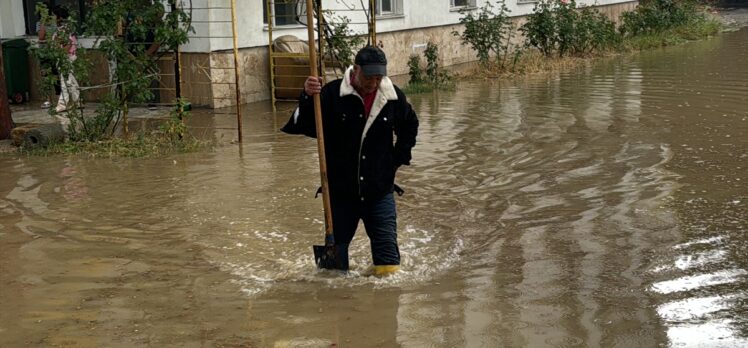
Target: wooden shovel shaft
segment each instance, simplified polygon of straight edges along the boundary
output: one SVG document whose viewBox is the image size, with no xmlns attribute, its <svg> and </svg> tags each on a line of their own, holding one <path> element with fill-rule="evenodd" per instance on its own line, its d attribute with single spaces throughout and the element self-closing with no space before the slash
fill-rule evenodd
<svg viewBox="0 0 748 348">
<path fill-rule="evenodd" d="M 313 99 L 319 160 L 325 219 L 325 226 L 326 242 L 332 236 L 333 230 L 332 214 L 327 173 L 326 158 L 323 127 L 321 104 L 321 99 L 319 94 L 314 94 Z M 308 39 L 310 67 L 310 76 L 318 77 L 315 37 L 313 28 L 314 18 L 314 7 L 313 0 L 306 0 Z"/>
</svg>

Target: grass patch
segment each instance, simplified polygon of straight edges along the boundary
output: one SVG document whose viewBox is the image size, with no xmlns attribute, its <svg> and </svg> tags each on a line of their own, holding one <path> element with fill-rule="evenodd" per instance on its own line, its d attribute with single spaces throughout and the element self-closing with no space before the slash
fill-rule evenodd
<svg viewBox="0 0 748 348">
<path fill-rule="evenodd" d="M 433 91 L 436 89 L 430 84 L 418 82 L 414 83 L 409 83 L 405 86 L 402 89 L 405 94 L 413 94 L 428 93 Z"/>
<path fill-rule="evenodd" d="M 670 29 L 654 33 L 639 35 L 625 39 L 622 47 L 622 51 L 643 50 L 680 44 L 691 41 L 704 39 L 718 34 L 723 28 L 722 22 L 710 18 L 696 21 L 690 24 L 683 25 Z"/>
<path fill-rule="evenodd" d="M 669 31 L 667 32 L 660 32 L 642 35 L 626 39 L 623 45 L 623 51 L 645 50 L 649 49 L 677 45 L 686 42 L 687 40 Z"/>
<path fill-rule="evenodd" d="M 451 76 L 449 81 L 444 83 L 436 84 L 425 82 L 410 82 L 402 88 L 403 92 L 407 94 L 414 94 L 429 93 L 437 90 L 442 91 L 450 91 L 454 90 L 456 85 L 454 81 L 454 76 Z"/>
<path fill-rule="evenodd" d="M 722 22 L 714 18 L 704 18 L 703 20 L 699 20 L 692 24 L 679 27 L 674 29 L 675 33 L 683 38 L 689 40 L 698 40 L 717 35 L 720 32 L 725 29 Z"/>
<path fill-rule="evenodd" d="M 590 60 L 588 58 L 577 56 L 548 57 L 536 50 L 526 52 L 520 56 L 515 65 L 507 69 L 496 69 L 498 74 L 507 75 L 524 75 L 548 72 L 564 71 L 572 69 L 584 64 Z"/>
<path fill-rule="evenodd" d="M 66 141 L 45 146 L 39 146 L 28 148 L 22 147 L 18 149 L 19 153 L 31 156 L 78 155 L 91 158 L 115 158 L 122 157 L 133 158 L 160 157 L 177 153 L 195 152 L 208 147 L 209 142 L 199 140 L 189 134 L 184 120 L 190 117 L 190 110 L 185 108 L 186 100 L 180 98 L 170 114 L 169 118 L 164 120 L 155 130 L 142 130 L 131 136 L 126 135 L 122 138 L 112 137 L 103 138 L 98 134 L 92 138 L 81 136 L 81 132 L 72 132 Z M 80 135 L 76 139 L 73 135 Z M 75 125 L 71 127 L 72 129 L 76 129 Z"/>
<path fill-rule="evenodd" d="M 462 76 L 464 78 L 508 78 L 529 75 L 571 70 L 589 63 L 593 56 L 588 56 L 584 57 L 580 56 L 548 57 L 535 49 L 530 49 L 522 52 L 513 64 L 508 66 L 495 63 L 490 63 L 484 66 L 480 66 L 472 71 L 467 73 Z"/>
<path fill-rule="evenodd" d="M 188 137 L 177 140 L 167 138 L 160 134 L 147 134 L 141 133 L 129 138 L 114 138 L 105 140 L 93 141 L 68 142 L 53 144 L 47 147 L 41 147 L 28 149 L 21 147 L 19 153 L 30 156 L 76 155 L 91 158 L 137 158 L 162 157 L 170 154 L 195 152 L 209 147 L 207 142 Z"/>
</svg>

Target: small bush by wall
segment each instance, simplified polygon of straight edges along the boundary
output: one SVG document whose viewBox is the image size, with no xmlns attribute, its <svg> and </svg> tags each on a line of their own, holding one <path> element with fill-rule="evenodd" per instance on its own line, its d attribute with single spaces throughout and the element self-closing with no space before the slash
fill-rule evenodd
<svg viewBox="0 0 748 348">
<path fill-rule="evenodd" d="M 577 9 L 575 0 L 541 0 L 536 4 L 532 14 L 528 15 L 527 21 L 520 29 L 526 37 L 525 46 L 536 48 L 546 56 L 585 55 L 597 50 L 601 50 L 613 47 L 620 43 L 620 37 L 616 32 L 615 25 L 607 16 L 592 8 Z"/>
<path fill-rule="evenodd" d="M 446 90 L 454 88 L 454 79 L 449 73 L 440 66 L 439 61 L 439 49 L 437 45 L 432 42 L 428 42 L 424 55 L 427 61 L 425 72 L 420 68 L 420 57 L 417 55 L 411 55 L 408 63 L 409 69 L 410 80 L 404 89 L 406 93 L 422 93 L 434 90 Z"/>
<path fill-rule="evenodd" d="M 512 49 L 511 40 L 515 33 L 515 28 L 509 15 L 509 11 L 503 0 L 500 0 L 495 5 L 488 1 L 482 6 L 476 16 L 471 9 L 463 9 L 459 12 L 464 16 L 460 18 L 460 23 L 464 25 L 463 32 L 453 31 L 453 35 L 460 37 L 463 44 L 471 47 L 476 51 L 478 60 L 484 67 L 487 66 L 492 55 L 499 66 L 504 67 L 508 57 L 511 53 Z"/>
<path fill-rule="evenodd" d="M 690 0 L 643 0 L 634 11 L 626 12 L 622 15 L 622 24 L 620 28 L 621 34 L 628 37 L 640 35 L 645 35 L 663 31 L 680 26 L 690 24 L 705 18 L 697 10 L 696 3 Z"/>
</svg>

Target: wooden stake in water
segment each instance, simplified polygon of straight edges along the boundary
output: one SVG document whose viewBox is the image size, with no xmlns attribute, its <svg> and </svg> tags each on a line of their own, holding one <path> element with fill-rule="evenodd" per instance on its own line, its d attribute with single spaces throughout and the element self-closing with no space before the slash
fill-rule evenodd
<svg viewBox="0 0 748 348">
<path fill-rule="evenodd" d="M 235 81 L 236 103 L 236 111 L 238 131 L 238 142 L 242 143 L 242 127 L 241 104 L 240 100 L 241 98 L 241 93 L 239 77 L 239 65 L 238 50 L 236 18 L 236 0 L 232 0 L 231 3 L 232 25 L 233 39 L 233 53 L 234 63 Z"/>
</svg>

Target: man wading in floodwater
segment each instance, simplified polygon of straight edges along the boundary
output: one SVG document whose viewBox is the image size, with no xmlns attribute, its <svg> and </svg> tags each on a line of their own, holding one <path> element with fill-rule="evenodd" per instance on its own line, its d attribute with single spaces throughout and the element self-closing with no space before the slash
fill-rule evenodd
<svg viewBox="0 0 748 348">
<path fill-rule="evenodd" d="M 384 52 L 377 47 L 367 46 L 357 53 L 354 66 L 348 68 L 343 78 L 331 82 L 322 87 L 322 78 L 310 77 L 305 81 L 298 107 L 281 131 L 291 134 L 302 134 L 316 138 L 313 101 L 312 95 L 320 93 L 321 100 L 325 148 L 335 242 L 345 271 L 348 267 L 348 247 L 356 231 L 359 221 L 362 220 L 371 243 L 374 275 L 386 275 L 397 272 L 400 267 L 400 255 L 397 243 L 396 208 L 393 194 L 395 174 L 400 166 L 410 164 L 412 148 L 416 142 L 418 119 L 403 93 L 386 75 L 387 60 Z"/>
</svg>

